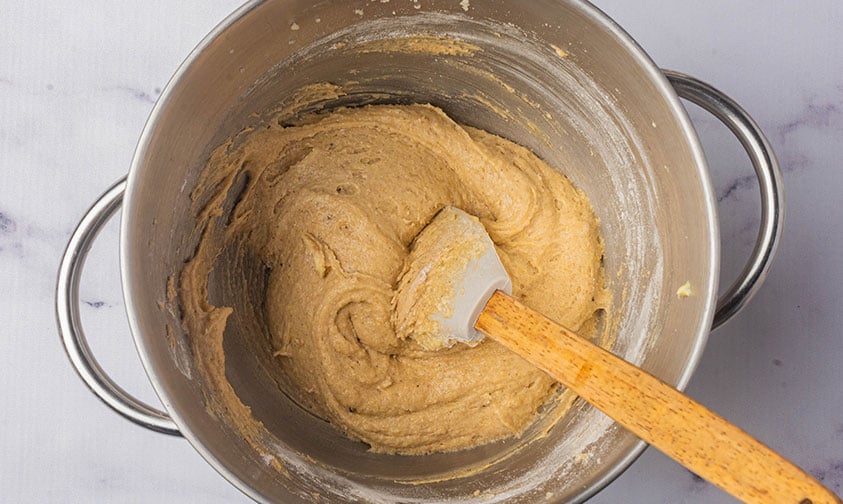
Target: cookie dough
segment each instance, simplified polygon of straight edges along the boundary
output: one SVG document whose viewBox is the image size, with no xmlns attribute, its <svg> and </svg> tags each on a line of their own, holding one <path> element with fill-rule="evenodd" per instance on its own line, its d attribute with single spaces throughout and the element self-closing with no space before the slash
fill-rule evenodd
<svg viewBox="0 0 843 504">
<path fill-rule="evenodd" d="M 193 193 L 200 228 L 197 251 L 179 276 L 178 287 L 182 315 L 200 365 L 219 391 L 217 402 L 238 402 L 226 377 L 222 335 L 233 308 L 214 305 L 208 298 L 208 279 L 221 255 L 239 254 L 255 259 L 265 272 L 265 290 L 260 293 L 276 371 L 288 395 L 347 434 L 381 452 L 415 454 L 462 449 L 522 433 L 558 386 L 552 379 L 490 339 L 472 348 L 461 344 L 434 352 L 396 334 L 392 319 L 392 301 L 412 241 L 441 208 L 453 205 L 479 218 L 490 235 L 513 282 L 514 297 L 569 328 L 595 336 L 596 319 L 606 300 L 601 261 L 603 250 L 596 219 L 586 196 L 561 174 L 526 149 L 490 133 L 457 124 L 439 109 L 428 105 L 378 106 L 321 113 L 291 127 L 270 123 L 234 138 L 214 152 Z M 249 410 L 240 404 L 225 409 L 246 416 Z M 235 202 L 225 203 L 239 183 Z"/>
</svg>

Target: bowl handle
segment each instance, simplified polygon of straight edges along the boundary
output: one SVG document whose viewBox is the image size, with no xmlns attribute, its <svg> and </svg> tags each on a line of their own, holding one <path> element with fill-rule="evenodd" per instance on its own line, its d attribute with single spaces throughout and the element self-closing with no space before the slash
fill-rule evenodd
<svg viewBox="0 0 843 504">
<path fill-rule="evenodd" d="M 784 205 L 784 196 L 780 170 L 775 156 L 769 143 L 756 123 L 743 108 L 725 94 L 706 83 L 684 74 L 669 70 L 662 70 L 680 97 L 690 101 L 706 110 L 727 126 L 740 142 L 751 160 L 760 187 L 761 203 L 761 224 L 755 246 L 749 259 L 742 272 L 725 293 L 718 299 L 712 329 L 719 327 L 736 315 L 755 294 L 767 275 L 782 233 Z"/>
<path fill-rule="evenodd" d="M 91 245 L 102 227 L 121 205 L 126 185 L 126 177 L 123 177 L 103 194 L 87 211 L 70 238 L 59 268 L 56 292 L 56 313 L 59 331 L 64 347 L 73 367 L 91 391 L 116 412 L 135 423 L 152 430 L 171 435 L 180 435 L 179 429 L 167 413 L 158 410 L 133 397 L 113 381 L 103 370 L 93 355 L 85 337 L 81 324 L 79 308 L 79 282 L 85 261 Z"/>
</svg>

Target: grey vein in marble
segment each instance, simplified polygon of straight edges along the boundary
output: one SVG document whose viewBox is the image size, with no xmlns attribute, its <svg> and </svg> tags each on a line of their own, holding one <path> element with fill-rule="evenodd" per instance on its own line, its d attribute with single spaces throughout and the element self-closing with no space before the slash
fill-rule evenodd
<svg viewBox="0 0 843 504">
<path fill-rule="evenodd" d="M 103 88 L 107 91 L 116 91 L 128 93 L 134 98 L 140 101 L 150 104 L 154 104 L 158 96 L 161 92 L 161 88 L 157 87 L 154 90 L 152 94 L 140 89 L 128 86 L 112 86 L 107 88 Z"/>
<path fill-rule="evenodd" d="M 781 144 L 786 144 L 789 136 L 803 128 L 807 127 L 814 128 L 831 128 L 840 129 L 840 125 L 838 124 L 843 117 L 843 111 L 840 104 L 832 102 L 827 102 L 815 103 L 816 99 L 815 97 L 808 102 L 800 116 L 793 120 L 776 128 L 779 136 L 779 140 Z"/>
</svg>

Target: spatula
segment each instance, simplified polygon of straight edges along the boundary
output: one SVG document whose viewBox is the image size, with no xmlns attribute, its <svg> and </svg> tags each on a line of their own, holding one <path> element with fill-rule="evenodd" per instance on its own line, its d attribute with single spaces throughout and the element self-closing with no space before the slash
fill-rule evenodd
<svg viewBox="0 0 843 504">
<path fill-rule="evenodd" d="M 430 350 L 460 344 L 476 345 L 484 337 L 489 337 L 526 359 L 632 432 L 701 477 L 746 503 L 807 504 L 839 504 L 843 501 L 813 477 L 736 426 L 657 378 L 557 324 L 511 297 L 511 283 L 491 240 L 478 219 L 454 207 L 447 207 L 440 211 L 415 240 L 395 298 L 398 328 Z"/>
</svg>

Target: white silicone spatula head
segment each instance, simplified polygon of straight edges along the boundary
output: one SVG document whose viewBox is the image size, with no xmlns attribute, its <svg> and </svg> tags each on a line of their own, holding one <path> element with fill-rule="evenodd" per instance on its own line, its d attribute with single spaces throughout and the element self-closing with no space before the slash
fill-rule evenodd
<svg viewBox="0 0 843 504">
<path fill-rule="evenodd" d="M 459 342 L 473 346 L 483 339 L 483 335 L 474 329 L 474 323 L 488 300 L 497 289 L 511 295 L 512 283 L 495 249 L 494 244 L 481 223 L 477 218 L 457 208 L 449 206 L 440 210 L 414 241 L 393 301 L 393 320 L 398 334 L 412 339 L 427 350 L 435 350 L 450 347 Z"/>
</svg>

